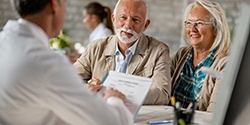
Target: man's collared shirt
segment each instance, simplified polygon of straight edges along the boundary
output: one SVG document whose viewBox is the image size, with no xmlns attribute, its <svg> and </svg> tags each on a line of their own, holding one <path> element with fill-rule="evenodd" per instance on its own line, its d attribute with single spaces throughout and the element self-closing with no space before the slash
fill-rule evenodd
<svg viewBox="0 0 250 125">
<path fill-rule="evenodd" d="M 133 55 L 134 55 L 137 45 L 139 41 L 139 38 L 130 48 L 129 47 L 127 51 L 126 49 L 125 55 L 126 53 L 126 58 L 124 58 L 124 57 L 120 51 L 118 47 L 118 41 L 116 44 L 115 59 L 115 71 L 119 72 L 121 69 L 124 62 L 127 61 L 127 64 L 129 64 L 131 60 Z M 127 56 L 130 54 L 132 53 L 132 54 L 131 56 Z"/>
<path fill-rule="evenodd" d="M 191 49 L 185 58 L 186 60 L 186 62 L 182 70 L 175 86 L 174 85 L 173 94 L 177 101 L 181 102 L 181 106 L 185 108 L 192 102 L 200 100 L 199 99 L 200 93 L 206 74 L 199 69 L 204 66 L 206 67 L 210 67 L 213 62 L 216 49 L 215 49 L 202 61 L 194 68 L 193 65 L 193 49 Z"/>
</svg>

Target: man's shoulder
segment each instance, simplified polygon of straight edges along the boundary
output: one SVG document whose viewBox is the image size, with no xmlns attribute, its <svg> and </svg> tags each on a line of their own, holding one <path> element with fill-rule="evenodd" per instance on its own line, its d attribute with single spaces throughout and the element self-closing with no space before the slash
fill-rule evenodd
<svg viewBox="0 0 250 125">
<path fill-rule="evenodd" d="M 117 38 L 115 37 L 117 36 L 112 35 L 111 36 L 104 38 L 96 40 L 92 42 L 87 45 L 86 49 L 83 54 L 89 55 L 89 54 L 93 56 L 94 55 L 96 55 L 104 53 L 109 54 L 113 52 L 114 50 L 115 52 L 115 46 L 116 42 L 115 42 Z"/>
<path fill-rule="evenodd" d="M 112 36 L 108 36 L 108 37 L 95 40 L 88 44 L 90 45 L 88 45 L 90 48 L 94 48 L 98 47 L 102 48 L 106 46 L 106 45 L 110 43 L 110 41 L 114 40 L 115 39 L 115 35 L 110 35 Z"/>
<path fill-rule="evenodd" d="M 169 49 L 168 45 L 164 42 L 157 39 L 151 36 L 145 35 L 144 34 L 144 39 L 145 37 L 148 41 L 148 46 L 152 48 L 156 48 L 159 49 L 157 48 L 165 49 Z"/>
</svg>

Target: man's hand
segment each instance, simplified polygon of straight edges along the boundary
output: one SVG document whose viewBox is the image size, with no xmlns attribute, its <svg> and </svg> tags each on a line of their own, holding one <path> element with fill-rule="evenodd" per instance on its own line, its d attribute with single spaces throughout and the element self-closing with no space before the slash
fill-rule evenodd
<svg viewBox="0 0 250 125">
<path fill-rule="evenodd" d="M 95 85 L 90 83 L 86 85 L 88 86 L 87 87 L 93 92 L 97 92 L 103 88 L 103 85 Z"/>
<path fill-rule="evenodd" d="M 87 84 L 88 87 L 91 91 L 96 92 L 97 92 L 103 88 L 103 86 L 99 84 L 102 82 L 98 79 L 94 77 L 93 77 L 90 83 Z"/>
<path fill-rule="evenodd" d="M 92 77 L 92 79 L 90 83 L 88 84 L 99 85 L 101 84 L 101 82 L 98 78 Z"/>
<path fill-rule="evenodd" d="M 112 88 L 108 90 L 107 90 L 104 96 L 105 101 L 106 100 L 110 97 L 112 96 L 117 97 L 123 100 L 124 104 L 126 100 L 126 96 L 117 90 L 116 90 Z"/>
<path fill-rule="evenodd" d="M 112 88 L 108 90 L 107 90 L 104 95 L 104 99 L 106 100 L 110 97 L 112 96 L 122 99 L 125 104 L 126 98 L 126 96 L 117 90 L 116 90 Z M 88 87 L 91 91 L 96 92 L 98 92 L 100 90 L 105 86 L 101 85 L 101 81 L 98 79 L 94 77 L 92 77 L 92 79 L 90 83 L 89 82 Z"/>
</svg>

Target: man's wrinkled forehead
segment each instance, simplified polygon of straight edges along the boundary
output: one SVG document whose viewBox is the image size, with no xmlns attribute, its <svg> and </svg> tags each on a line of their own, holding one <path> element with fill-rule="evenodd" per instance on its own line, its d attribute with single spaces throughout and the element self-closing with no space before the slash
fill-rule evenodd
<svg viewBox="0 0 250 125">
<path fill-rule="evenodd" d="M 132 16 L 141 16 L 145 17 L 146 15 L 146 8 L 145 3 L 140 0 L 121 0 L 119 4 L 118 3 L 117 12 L 120 11 L 119 13 L 120 15 L 122 11 L 122 13 L 130 14 Z"/>
<path fill-rule="evenodd" d="M 148 14 L 147 16 L 148 12 L 148 10 L 146 2 L 143 0 L 120 0 L 116 3 L 113 13 L 115 17 L 117 14 L 118 7 L 119 9 L 121 7 L 121 3 L 123 3 L 136 4 L 138 9 L 140 6 L 142 10 L 144 9 L 146 13 L 146 17 L 148 18 Z M 138 4 L 139 2 L 139 6 Z"/>
</svg>

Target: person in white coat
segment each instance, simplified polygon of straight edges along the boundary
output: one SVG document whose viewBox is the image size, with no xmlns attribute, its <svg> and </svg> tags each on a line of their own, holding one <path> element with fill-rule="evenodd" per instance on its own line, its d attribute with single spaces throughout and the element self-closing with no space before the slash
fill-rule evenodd
<svg viewBox="0 0 250 125">
<path fill-rule="evenodd" d="M 97 40 L 97 39 L 106 38 L 106 37 L 111 35 L 114 34 L 113 25 L 112 26 L 111 15 L 111 11 L 109 7 L 102 6 L 100 3 L 96 2 L 92 2 L 85 6 L 82 12 L 83 16 L 83 22 L 88 29 L 92 30 L 91 35 L 90 33 L 89 40 L 91 42 Z"/>
<path fill-rule="evenodd" d="M 131 125 L 133 120 L 133 116 L 125 106 L 123 101 L 127 98 L 123 94 L 116 90 L 112 89 L 108 90 L 103 97 L 89 90 L 78 75 L 72 65 L 65 57 L 55 53 L 49 46 L 49 38 L 57 36 L 63 25 L 64 21 L 66 0 L 11 0 L 15 9 L 16 9 L 21 18 L 17 20 L 9 20 L 0 33 L 0 70 L 0 124 L 3 125 Z"/>
</svg>

